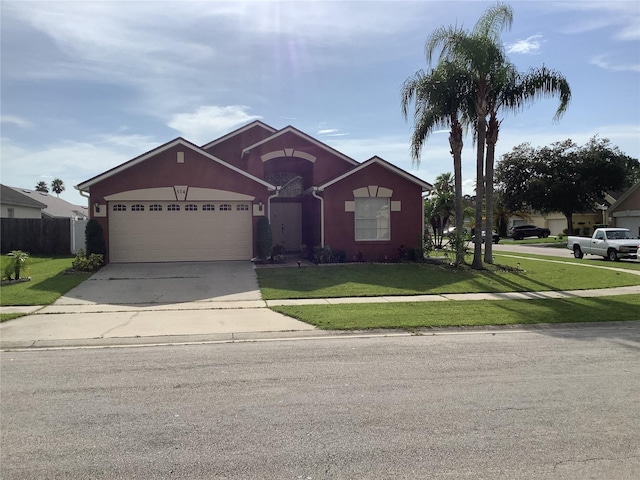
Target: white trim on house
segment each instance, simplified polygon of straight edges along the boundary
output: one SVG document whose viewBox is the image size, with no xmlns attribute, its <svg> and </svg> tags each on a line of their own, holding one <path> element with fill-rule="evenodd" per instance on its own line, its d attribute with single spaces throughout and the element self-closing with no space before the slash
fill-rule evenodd
<svg viewBox="0 0 640 480">
<path fill-rule="evenodd" d="M 353 159 L 347 156 L 327 145 L 308 135 L 292 126 L 287 126 L 271 136 L 254 144 L 247 147 L 242 150 L 242 156 L 251 151 L 251 150 L 269 142 L 287 133 L 292 133 L 308 141 L 316 146 L 325 150 L 353 165 L 359 165 L 359 163 Z"/>
<path fill-rule="evenodd" d="M 202 155 L 207 158 L 266 187 L 270 190 L 276 190 L 275 186 L 261 179 L 250 174 L 245 171 L 218 158 L 201 149 L 201 148 L 179 136 L 174 140 L 111 169 L 101 174 L 75 186 L 79 191 L 89 192 L 91 186 L 104 180 L 114 175 L 118 174 L 163 152 L 176 146 L 180 145 Z"/>
<path fill-rule="evenodd" d="M 355 168 L 346 172 L 343 174 L 317 187 L 321 191 L 330 186 L 341 181 L 351 175 L 375 163 L 416 184 L 421 186 L 423 191 L 430 191 L 434 188 L 432 185 L 408 173 L 392 164 L 377 156 L 375 156 L 359 165 Z"/>
</svg>

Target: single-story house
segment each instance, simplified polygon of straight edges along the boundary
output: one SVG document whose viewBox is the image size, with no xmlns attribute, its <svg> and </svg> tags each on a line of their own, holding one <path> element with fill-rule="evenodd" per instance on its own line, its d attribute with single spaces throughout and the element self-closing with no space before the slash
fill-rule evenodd
<svg viewBox="0 0 640 480">
<path fill-rule="evenodd" d="M 37 219 L 42 218 L 42 212 L 48 205 L 18 190 L 8 186 L 0 184 L 0 218 L 26 218 Z"/>
<path fill-rule="evenodd" d="M 627 228 L 635 235 L 640 238 L 640 182 L 637 182 L 620 196 L 610 207 L 607 212 L 613 226 L 620 228 Z"/>
<path fill-rule="evenodd" d="M 291 126 L 278 130 L 260 121 L 255 121 L 200 147 L 179 137 L 79 184 L 76 188 L 89 199 L 90 216 L 102 224 L 108 248 L 108 262 L 150 262 L 216 260 L 247 260 L 255 257 L 255 232 L 258 219 L 265 215 L 270 221 L 274 245 L 282 245 L 288 252 L 325 246 L 344 251 L 348 259 L 361 258 L 368 260 L 393 259 L 398 257 L 399 249 L 418 247 L 423 231 L 423 193 L 433 189 L 430 184 L 376 156 L 361 163 Z"/>
<path fill-rule="evenodd" d="M 44 203 L 46 205 L 42 210 L 42 217 L 47 218 L 71 218 L 75 220 L 84 220 L 88 219 L 88 210 L 86 206 L 73 204 L 47 192 L 42 192 L 23 188 L 13 187 L 8 187 L 23 195 L 24 195 L 40 203 Z"/>
</svg>

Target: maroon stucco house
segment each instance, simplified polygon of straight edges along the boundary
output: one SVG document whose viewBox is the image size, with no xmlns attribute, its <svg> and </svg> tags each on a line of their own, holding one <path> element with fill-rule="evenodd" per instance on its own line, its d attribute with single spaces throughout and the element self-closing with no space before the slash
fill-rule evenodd
<svg viewBox="0 0 640 480">
<path fill-rule="evenodd" d="M 290 126 L 277 130 L 257 120 L 201 147 L 182 138 L 178 138 L 77 185 L 78 190 L 89 197 L 90 215 L 102 224 L 110 262 L 145 262 L 219 260 L 248 260 L 255 255 L 255 228 L 258 217 L 265 216 L 271 221 L 273 244 L 283 245 L 289 251 L 299 251 L 304 244 L 310 249 L 319 245 L 345 251 L 348 259 L 364 256 L 364 260 L 395 259 L 400 247 L 411 248 L 417 246 L 423 231 L 423 192 L 431 190 L 431 185 L 378 157 L 360 163 Z"/>
</svg>

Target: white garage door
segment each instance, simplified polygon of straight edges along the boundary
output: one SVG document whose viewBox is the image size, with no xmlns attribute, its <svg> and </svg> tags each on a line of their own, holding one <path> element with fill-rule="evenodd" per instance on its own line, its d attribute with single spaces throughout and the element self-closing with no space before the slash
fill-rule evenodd
<svg viewBox="0 0 640 480">
<path fill-rule="evenodd" d="M 160 262 L 183 261 L 232 260 L 246 260 L 252 258 L 252 217 L 249 202 L 209 202 L 205 201 L 193 202 L 160 201 L 156 202 L 115 201 L 109 203 L 109 250 L 111 262 Z"/>
</svg>

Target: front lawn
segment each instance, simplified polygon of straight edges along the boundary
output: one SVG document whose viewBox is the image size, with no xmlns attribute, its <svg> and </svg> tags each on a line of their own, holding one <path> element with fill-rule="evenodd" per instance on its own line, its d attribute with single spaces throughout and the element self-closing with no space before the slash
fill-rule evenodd
<svg viewBox="0 0 640 480">
<path fill-rule="evenodd" d="M 323 305 L 271 307 L 275 311 L 327 330 L 402 329 L 413 329 L 429 327 L 476 326 L 553 323 L 640 320 L 640 295 L 624 295 L 608 297 L 559 299 L 531 300 L 463 301 Z"/>
<path fill-rule="evenodd" d="M 463 293 L 565 290 L 607 288 L 640 284 L 640 276 L 607 270 L 590 268 L 584 263 L 572 262 L 560 263 L 563 259 L 555 258 L 550 262 L 514 257 L 509 253 L 495 255 L 496 261 L 507 269 L 490 268 L 480 271 L 468 269 L 453 269 L 445 265 L 423 264 L 351 264 L 300 268 L 258 269 L 258 280 L 264 299 L 318 298 Z M 624 267 L 621 263 L 608 263 L 603 266 Z"/>
<path fill-rule="evenodd" d="M 31 277 L 30 281 L 0 286 L 0 306 L 15 306 L 48 305 L 52 303 L 62 295 L 88 278 L 90 273 L 81 273 L 65 274 L 64 272 L 71 268 L 71 263 L 74 257 L 49 257 L 35 256 L 30 258 L 27 270 L 21 275 Z M 4 272 L 4 266 L 9 259 L 6 255 L 1 255 L 0 266 Z"/>
</svg>

